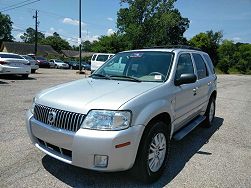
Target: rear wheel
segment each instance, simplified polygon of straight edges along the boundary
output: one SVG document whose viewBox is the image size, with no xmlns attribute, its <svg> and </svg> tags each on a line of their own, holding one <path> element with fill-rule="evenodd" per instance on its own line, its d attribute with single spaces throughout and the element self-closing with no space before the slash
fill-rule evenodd
<svg viewBox="0 0 251 188">
<path fill-rule="evenodd" d="M 35 73 L 35 71 L 37 70 L 33 69 L 32 68 L 31 73 Z"/>
<path fill-rule="evenodd" d="M 216 99 L 213 97 L 211 97 L 208 104 L 207 109 L 205 114 L 206 118 L 204 123 L 205 127 L 211 127 L 215 116 Z"/>
<path fill-rule="evenodd" d="M 162 122 L 156 122 L 153 124 L 148 126 L 151 126 L 150 130 L 145 134 L 144 135 L 140 144 L 139 150 L 138 153 L 134 166 L 132 170 L 134 176 L 135 176 L 142 181 L 146 183 L 150 183 L 156 181 L 162 174 L 165 168 L 168 155 L 169 155 L 170 141 L 169 135 L 165 127 L 166 125 Z"/>
</svg>

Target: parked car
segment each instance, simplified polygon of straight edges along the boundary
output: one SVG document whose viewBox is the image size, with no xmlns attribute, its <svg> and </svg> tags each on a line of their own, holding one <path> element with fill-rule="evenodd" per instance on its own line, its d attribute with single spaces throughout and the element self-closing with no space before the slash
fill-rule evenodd
<svg viewBox="0 0 251 188">
<path fill-rule="evenodd" d="M 25 60 L 24 58 L 17 54 L 11 53 L 0 52 L 0 74 L 15 74 L 22 75 L 22 77 L 27 78 L 31 72 L 31 67 L 29 61 Z"/>
<path fill-rule="evenodd" d="M 60 69 L 68 69 L 69 67 L 69 65 L 61 60 L 56 59 L 52 59 L 48 62 L 54 63 L 55 64 L 55 68 Z"/>
<path fill-rule="evenodd" d="M 69 62 L 64 62 L 68 64 L 70 69 L 79 70 L 79 62 L 77 61 L 67 61 Z M 89 70 L 90 72 L 91 68 L 91 65 L 85 62 L 81 62 L 82 69 L 85 70 Z"/>
<path fill-rule="evenodd" d="M 46 59 L 46 58 L 39 56 L 37 56 L 36 59 L 40 68 L 50 68 L 50 64 L 49 63 Z"/>
<path fill-rule="evenodd" d="M 50 68 L 56 68 L 56 63 L 55 65 L 54 61 L 50 60 L 49 63 L 50 64 Z"/>
<path fill-rule="evenodd" d="M 120 171 L 131 169 L 135 176 L 146 182 L 152 182 L 158 179 L 164 171 L 169 155 L 171 139 L 180 140 L 201 123 L 208 127 L 212 126 L 215 114 L 217 89 L 217 79 L 211 59 L 207 53 L 185 46 L 180 48 L 174 47 L 170 48 L 148 49 L 128 51 L 119 53 L 94 72 L 89 78 L 75 81 L 44 90 L 35 96 L 31 109 L 27 113 L 27 130 L 34 145 L 43 152 L 63 162 L 84 168 L 103 172 Z"/>
<path fill-rule="evenodd" d="M 91 70 L 92 72 L 99 68 L 99 67 L 105 63 L 105 61 L 106 61 L 115 55 L 116 54 L 104 53 L 96 53 L 92 55 L 91 62 Z"/>
<path fill-rule="evenodd" d="M 31 57 L 27 55 L 20 55 L 29 62 L 31 67 L 31 73 L 35 73 L 35 72 L 39 67 L 39 66 L 36 60 L 35 60 Z"/>
</svg>

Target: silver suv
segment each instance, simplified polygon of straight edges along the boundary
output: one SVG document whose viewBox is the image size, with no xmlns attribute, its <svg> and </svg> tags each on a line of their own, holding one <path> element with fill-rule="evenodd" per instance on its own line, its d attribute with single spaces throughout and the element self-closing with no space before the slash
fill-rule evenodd
<svg viewBox="0 0 251 188">
<path fill-rule="evenodd" d="M 164 170 L 169 153 L 171 139 L 180 140 L 197 126 L 202 123 L 208 126 L 212 125 L 215 113 L 216 87 L 217 79 L 213 65 L 207 53 L 186 47 L 181 48 L 158 48 L 127 51 L 119 53 L 105 63 L 88 78 L 75 81 L 57 86 L 43 91 L 34 98 L 32 107 L 27 113 L 27 127 L 32 143 L 45 153 L 63 162 L 84 168 L 99 171 L 122 171 L 131 169 L 135 176 L 146 182 L 151 182 L 157 180 Z"/>
</svg>

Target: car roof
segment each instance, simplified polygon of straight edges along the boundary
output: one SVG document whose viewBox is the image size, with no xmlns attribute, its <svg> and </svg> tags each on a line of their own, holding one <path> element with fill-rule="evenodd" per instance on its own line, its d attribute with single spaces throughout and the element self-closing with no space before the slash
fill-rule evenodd
<svg viewBox="0 0 251 188">
<path fill-rule="evenodd" d="M 134 52 L 145 51 L 149 51 L 166 52 L 171 52 L 175 53 L 184 52 L 189 52 L 204 53 L 206 53 L 201 50 L 201 49 L 191 46 L 187 45 L 167 45 L 163 46 L 157 46 L 149 47 L 142 49 L 131 50 L 125 51 L 123 52 Z"/>
<path fill-rule="evenodd" d="M 147 49 L 142 49 L 134 50 L 122 51 L 125 52 L 145 52 L 149 51 L 164 52 L 176 52 L 174 53 L 185 52 L 183 51 L 188 52 L 195 52 L 206 53 L 200 50 L 191 49 L 179 48 L 149 48 Z"/>
</svg>

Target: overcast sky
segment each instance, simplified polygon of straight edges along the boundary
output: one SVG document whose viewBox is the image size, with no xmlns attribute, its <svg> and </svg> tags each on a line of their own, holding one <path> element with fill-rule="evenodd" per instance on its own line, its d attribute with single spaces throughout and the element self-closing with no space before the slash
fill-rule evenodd
<svg viewBox="0 0 251 188">
<path fill-rule="evenodd" d="M 174 6 L 179 9 L 183 17 L 187 17 L 191 21 L 189 29 L 186 31 L 185 36 L 189 39 L 200 32 L 204 32 L 208 30 L 219 31 L 223 31 L 224 37 L 226 39 L 234 40 L 236 42 L 246 42 L 251 43 L 251 0 L 178 0 Z M 72 45 L 77 44 L 78 32 L 78 0 L 42 0 L 26 6 L 10 10 L 6 7 L 25 1 L 23 0 L 0 0 L 0 11 L 7 10 L 3 12 L 5 14 L 9 14 L 13 22 L 14 22 L 13 27 L 14 28 L 13 35 L 17 40 L 20 40 L 19 36 L 29 27 L 34 27 L 34 19 L 32 18 L 36 9 L 39 10 L 39 30 L 48 36 L 57 31 L 61 36 L 69 41 Z M 94 40 L 103 35 L 108 35 L 116 31 L 116 23 L 117 11 L 119 10 L 120 6 L 119 0 L 82 0 L 82 28 L 83 40 Z M 28 3 L 36 0 L 27 0 L 24 2 Z"/>
</svg>

